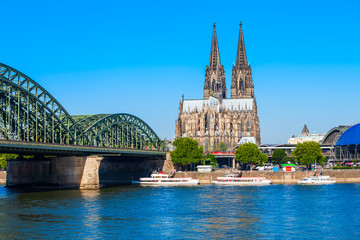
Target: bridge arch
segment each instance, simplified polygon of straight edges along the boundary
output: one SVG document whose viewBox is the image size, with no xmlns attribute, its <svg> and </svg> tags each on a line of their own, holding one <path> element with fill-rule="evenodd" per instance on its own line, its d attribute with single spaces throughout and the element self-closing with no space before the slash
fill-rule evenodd
<svg viewBox="0 0 360 240">
<path fill-rule="evenodd" d="M 79 116 L 71 116 L 59 102 L 48 92 L 41 86 L 32 79 L 24 74 L 4 64 L 0 63 L 0 139 L 35 142 L 67 144 L 109 147 L 141 149 L 155 148 L 160 151 L 161 145 L 161 141 L 154 131 L 142 120 L 130 114 L 103 114 Z"/>
<path fill-rule="evenodd" d="M 121 113 L 117 114 L 101 114 L 84 117 L 76 123 L 81 126 L 88 141 L 88 145 L 107 147 L 141 149 L 154 148 L 160 151 L 161 145 L 161 140 L 151 128 L 144 121 L 137 117 L 130 114 Z"/>
<path fill-rule="evenodd" d="M 82 144 L 84 141 L 84 134 L 69 114 L 56 99 L 41 86 L 32 79 L 24 74 L 4 64 L 0 63 L 0 104 L 1 108 L 0 123 L 1 130 L 0 137 L 4 139 L 24 141 L 31 141 L 49 143 L 72 144 Z"/>
</svg>

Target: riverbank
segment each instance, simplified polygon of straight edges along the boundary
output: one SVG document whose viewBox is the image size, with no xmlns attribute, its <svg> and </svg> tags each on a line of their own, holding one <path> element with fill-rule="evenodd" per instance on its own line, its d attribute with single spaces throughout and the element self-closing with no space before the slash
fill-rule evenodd
<svg viewBox="0 0 360 240">
<path fill-rule="evenodd" d="M 6 184 L 6 171 L 0 171 L 0 184 Z"/>
<path fill-rule="evenodd" d="M 297 184 L 297 181 L 305 177 L 314 175 L 314 172 L 299 171 L 293 172 L 285 172 L 255 171 L 243 171 L 242 174 L 243 177 L 264 177 L 272 180 L 273 184 Z M 360 169 L 354 169 L 356 170 L 349 169 L 344 170 L 323 170 L 323 175 L 327 175 L 333 178 L 336 178 L 337 183 L 360 183 Z M 175 177 L 191 177 L 195 179 L 199 179 L 201 184 L 209 184 L 218 177 L 224 177 L 227 170 L 219 170 L 209 173 L 187 172 L 176 172 Z M 6 184 L 6 171 L 0 171 L 0 184 Z"/>
<path fill-rule="evenodd" d="M 264 177 L 272 180 L 273 184 L 296 184 L 298 180 L 300 180 L 305 177 L 314 175 L 314 172 L 308 171 L 285 172 L 255 171 L 242 171 L 242 177 Z M 354 169 L 356 170 L 349 169 L 344 170 L 323 170 L 323 175 L 326 175 L 336 179 L 337 183 L 360 183 L 360 169 Z M 201 184 L 210 184 L 212 179 L 213 181 L 218 177 L 224 177 L 226 172 L 225 170 L 219 170 L 209 173 L 187 172 L 176 172 L 175 177 L 191 177 L 195 179 L 199 179 Z"/>
</svg>

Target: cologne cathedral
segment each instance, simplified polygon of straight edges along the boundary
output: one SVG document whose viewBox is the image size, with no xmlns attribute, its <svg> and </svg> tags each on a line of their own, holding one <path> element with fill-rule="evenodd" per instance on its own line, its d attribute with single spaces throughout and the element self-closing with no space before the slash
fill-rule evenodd
<svg viewBox="0 0 360 240">
<path fill-rule="evenodd" d="M 240 22 L 240 28 L 236 60 L 232 70 L 231 98 L 227 98 L 227 91 L 225 81 L 225 74 L 224 67 L 221 63 L 215 25 L 214 26 L 211 47 L 209 66 L 206 65 L 204 91 L 204 99 L 194 100 L 184 100 L 184 96 L 180 102 L 178 119 L 176 122 L 176 138 L 185 137 L 189 137 L 198 141 L 199 145 L 204 146 L 205 151 L 215 151 L 220 142 L 225 143 L 226 149 L 230 152 L 236 145 L 248 142 L 252 142 L 260 145 L 260 125 L 257 111 L 257 107 L 252 77 L 251 66 L 247 63 L 247 59 L 243 34 L 242 24 Z"/>
</svg>

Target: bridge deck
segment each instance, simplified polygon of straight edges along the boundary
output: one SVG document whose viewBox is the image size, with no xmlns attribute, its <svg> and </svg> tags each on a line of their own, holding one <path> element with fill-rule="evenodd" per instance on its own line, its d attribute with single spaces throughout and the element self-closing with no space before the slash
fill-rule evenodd
<svg viewBox="0 0 360 240">
<path fill-rule="evenodd" d="M 161 156 L 165 156 L 166 152 L 162 151 L 152 150 L 126 149 L 105 147 L 83 146 L 77 145 L 55 144 L 32 142 L 14 141 L 4 140 L 0 140 L 0 153 L 5 153 L 28 154 L 43 154 L 66 155 L 82 155 L 86 156 L 91 155 L 114 155 L 135 156 L 137 155 L 142 156 L 146 155 Z"/>
</svg>

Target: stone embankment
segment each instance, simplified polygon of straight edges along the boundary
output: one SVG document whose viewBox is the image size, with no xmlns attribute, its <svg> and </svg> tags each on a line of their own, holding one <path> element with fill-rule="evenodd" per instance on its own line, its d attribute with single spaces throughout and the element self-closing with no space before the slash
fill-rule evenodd
<svg viewBox="0 0 360 240">
<path fill-rule="evenodd" d="M 264 177 L 272 180 L 274 184 L 296 184 L 298 180 L 300 180 L 305 177 L 314 175 L 314 172 L 308 171 L 285 172 L 255 171 L 242 171 L 242 177 Z M 333 177 L 337 179 L 337 183 L 360 183 L 360 169 L 358 170 L 323 170 L 323 175 L 327 175 L 333 178 Z M 195 179 L 199 179 L 201 184 L 207 184 L 211 183 L 211 180 L 216 180 L 217 177 L 221 177 L 225 176 L 226 170 L 219 170 L 209 173 L 187 172 L 176 172 L 175 177 L 191 177 Z"/>
<path fill-rule="evenodd" d="M 243 171 L 242 174 L 243 177 L 265 177 L 272 180 L 274 184 L 296 184 L 298 180 L 300 180 L 306 176 L 310 176 L 314 175 L 314 172 L 297 171 L 295 172 L 281 172 L 259 171 Z M 324 170 L 322 175 L 327 175 L 331 177 L 335 177 L 338 183 L 360 183 L 360 169 L 356 170 Z M 218 170 L 210 173 L 186 172 L 176 172 L 175 177 L 191 177 L 195 179 L 200 179 L 200 184 L 210 184 L 212 180 L 216 180 L 217 177 L 221 177 L 225 176 L 226 170 Z M 0 184 L 6 184 L 6 171 L 0 171 Z"/>
<path fill-rule="evenodd" d="M 6 171 L 0 171 L 0 184 L 6 184 Z"/>
</svg>

